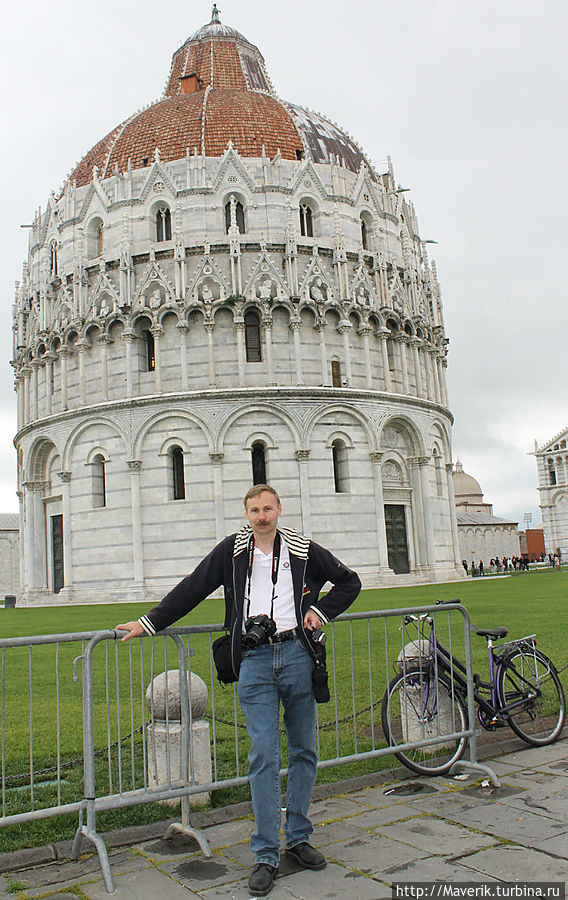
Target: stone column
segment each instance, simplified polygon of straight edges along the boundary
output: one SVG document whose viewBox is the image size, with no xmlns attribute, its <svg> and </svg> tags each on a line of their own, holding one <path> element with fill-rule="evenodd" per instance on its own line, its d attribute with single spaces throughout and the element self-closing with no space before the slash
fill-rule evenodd
<svg viewBox="0 0 568 900">
<path fill-rule="evenodd" d="M 21 586 L 27 591 L 40 588 L 45 590 L 47 583 L 46 549 L 45 542 L 46 528 L 45 513 L 42 493 L 44 486 L 42 482 L 28 482 L 23 485 L 25 494 L 26 520 L 24 539 L 24 545 L 26 584 Z"/>
<path fill-rule="evenodd" d="M 221 541 L 225 535 L 224 497 L 222 474 L 222 465 L 224 458 L 224 453 L 210 453 L 209 456 L 212 466 L 214 490 L 215 508 L 215 517 L 216 535 L 217 543 Z"/>
<path fill-rule="evenodd" d="M 304 385 L 303 377 L 300 332 L 301 328 L 301 321 L 299 317 L 290 320 L 289 327 L 293 334 L 294 344 L 294 351 L 296 375 L 296 385 Z"/>
<path fill-rule="evenodd" d="M 433 372 L 434 387 L 434 391 L 435 399 L 437 403 L 441 403 L 441 396 L 439 376 L 438 367 L 438 357 L 436 351 L 432 355 L 431 360 Z"/>
<path fill-rule="evenodd" d="M 397 343 L 399 347 L 401 365 L 403 392 L 405 395 L 409 395 L 408 372 L 406 350 L 406 341 L 404 336 L 400 335 L 397 339 Z"/>
<path fill-rule="evenodd" d="M 245 384 L 245 361 L 246 357 L 245 336 L 245 324 L 243 319 L 235 319 L 235 326 L 237 334 L 238 367 L 238 383 L 239 387 L 243 387 Z"/>
<path fill-rule="evenodd" d="M 134 364 L 133 360 L 134 352 L 134 343 L 136 339 L 136 336 L 134 332 L 125 330 L 123 333 L 122 338 L 125 344 L 126 370 L 126 394 L 127 398 L 132 398 L 134 395 Z"/>
<path fill-rule="evenodd" d="M 263 316 L 261 324 L 263 328 L 265 341 L 265 354 L 267 370 L 267 383 L 270 385 L 275 385 L 273 362 L 272 333 L 272 318 L 269 316 Z"/>
<path fill-rule="evenodd" d="M 22 423 L 25 424 L 30 420 L 30 391 L 29 380 L 31 372 L 31 368 L 25 364 L 20 370 L 22 393 Z"/>
<path fill-rule="evenodd" d="M 377 532 L 379 572 L 382 574 L 394 574 L 390 568 L 388 562 L 388 553 L 385 521 L 381 463 L 383 455 L 383 452 L 371 451 L 369 455 L 372 465 L 374 485 L 376 518 L 377 522 Z"/>
<path fill-rule="evenodd" d="M 424 386 L 424 394 L 426 399 L 430 400 L 434 399 L 431 373 L 429 363 L 430 360 L 428 348 L 422 345 L 421 352 L 424 374 L 423 382 Z"/>
<path fill-rule="evenodd" d="M 388 335 L 391 333 L 386 329 L 380 329 L 379 337 L 381 344 L 381 351 L 383 367 L 384 389 L 387 392 L 392 392 L 393 388 L 389 365 L 387 345 Z"/>
<path fill-rule="evenodd" d="M 344 321 L 340 323 L 337 329 L 343 336 L 344 359 L 345 367 L 345 373 L 347 384 L 347 386 L 350 386 L 352 381 L 351 360 L 349 340 L 349 332 L 352 327 L 351 323 Z"/>
<path fill-rule="evenodd" d="M 70 492 L 71 472 L 63 471 L 59 471 L 57 474 L 61 482 L 62 494 L 63 530 L 63 548 L 64 570 L 64 591 L 70 592 L 73 585 L 72 537 L 71 516 L 71 501 Z"/>
<path fill-rule="evenodd" d="M 45 375 L 45 391 L 46 415 L 51 415 L 53 410 L 53 394 L 52 387 L 54 383 L 54 362 L 57 357 L 52 351 L 48 351 L 45 355 L 45 367 L 44 371 Z"/>
<path fill-rule="evenodd" d="M 213 335 L 215 327 L 214 321 L 205 321 L 204 326 L 207 335 L 208 353 L 208 381 L 210 387 L 216 387 L 215 373 L 214 354 Z"/>
<path fill-rule="evenodd" d="M 62 410 L 68 410 L 68 379 L 67 364 L 69 353 L 67 346 L 61 346 L 59 351 L 60 363 L 61 396 L 61 404 Z"/>
<path fill-rule="evenodd" d="M 188 373 L 187 350 L 187 335 L 189 331 L 189 326 L 184 322 L 180 322 L 177 326 L 180 338 L 180 367 L 181 383 L 182 389 L 186 389 L 188 385 Z"/>
<path fill-rule="evenodd" d="M 429 472 L 430 457 L 414 457 L 414 464 L 418 472 L 419 478 L 419 487 L 423 516 L 423 526 L 425 549 L 425 557 L 424 562 L 427 567 L 433 567 L 435 560 L 435 551 L 432 508 L 430 493 L 430 488 L 428 476 Z"/>
<path fill-rule="evenodd" d="M 358 332 L 362 337 L 365 363 L 366 381 L 366 386 L 368 389 L 372 389 L 373 383 L 370 351 L 369 340 L 369 336 L 372 332 L 372 327 L 368 325 L 364 325 L 359 328 Z"/>
<path fill-rule="evenodd" d="M 144 587 L 143 536 L 141 514 L 140 479 L 141 460 L 134 459 L 127 462 L 131 475 L 131 506 L 133 549 L 133 577 L 136 587 Z"/>
<path fill-rule="evenodd" d="M 447 360 L 444 358 L 439 358 L 439 377 L 441 392 L 441 403 L 446 407 L 448 407 L 448 403 L 447 386 L 446 376 Z"/>
<path fill-rule="evenodd" d="M 17 426 L 19 431 L 24 426 L 24 401 L 25 400 L 24 393 L 25 393 L 24 376 L 19 372 L 15 377 L 15 385 L 17 400 Z"/>
<path fill-rule="evenodd" d="M 76 347 L 78 355 L 79 371 L 79 389 L 80 405 L 85 406 L 87 402 L 86 377 L 85 366 L 85 355 L 89 345 L 83 339 L 77 342 Z"/>
<path fill-rule="evenodd" d="M 448 509 L 452 531 L 452 538 L 454 553 L 454 560 L 457 567 L 461 566 L 461 557 L 459 543 L 459 537 L 455 504 L 455 498 L 453 484 L 453 463 L 448 463 L 446 467 L 448 494 Z"/>
<path fill-rule="evenodd" d="M 155 393 L 160 394 L 162 390 L 162 371 L 161 348 L 161 339 L 164 333 L 164 328 L 160 325 L 153 325 L 151 331 L 154 337 L 155 347 Z"/>
<path fill-rule="evenodd" d="M 311 508 L 310 497 L 309 474 L 309 468 L 310 449 L 296 450 L 295 454 L 298 465 L 300 487 L 302 526 L 302 532 L 308 536 L 311 532 Z"/>
<path fill-rule="evenodd" d="M 34 421 L 39 418 L 39 369 L 41 365 L 40 361 L 37 359 L 33 359 L 30 364 L 31 368 L 30 381 L 31 395 L 30 399 L 31 415 Z"/>
<path fill-rule="evenodd" d="M 99 339 L 100 349 L 101 371 L 101 392 L 103 401 L 108 401 L 109 397 L 108 386 L 108 347 L 112 340 L 106 335 L 101 335 Z"/>
<path fill-rule="evenodd" d="M 321 361 L 322 382 L 322 386 L 330 386 L 330 374 L 328 370 L 326 345 L 325 340 L 325 330 L 328 324 L 324 321 L 318 321 L 315 326 L 319 334 L 320 355 Z"/>
<path fill-rule="evenodd" d="M 412 349 L 414 366 L 416 389 L 416 396 L 421 397 L 423 392 L 421 371 L 418 347 L 418 338 L 413 338 Z"/>
</svg>

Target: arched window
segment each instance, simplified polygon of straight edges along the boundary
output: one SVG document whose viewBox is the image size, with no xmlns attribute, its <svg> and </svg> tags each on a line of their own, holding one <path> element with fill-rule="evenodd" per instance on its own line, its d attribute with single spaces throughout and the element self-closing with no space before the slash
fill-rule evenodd
<svg viewBox="0 0 568 900">
<path fill-rule="evenodd" d="M 183 450 L 178 446 L 174 446 L 171 451 L 171 469 L 173 490 L 172 495 L 174 500 L 182 500 L 186 498 L 185 489 L 184 458 Z"/>
<path fill-rule="evenodd" d="M 237 228 L 241 234 L 245 234 L 245 224 L 244 209 L 242 203 L 239 201 L 235 201 L 235 215 Z M 226 233 L 228 233 L 231 225 L 231 199 L 225 204 L 225 221 Z"/>
<path fill-rule="evenodd" d="M 349 492 L 349 487 L 347 449 L 346 444 L 340 439 L 335 439 L 332 444 L 332 455 L 335 493 Z"/>
<path fill-rule="evenodd" d="M 365 251 L 369 250 L 368 239 L 368 229 L 365 221 L 362 217 L 360 221 L 361 227 L 361 237 L 362 247 Z"/>
<path fill-rule="evenodd" d="M 58 263 L 57 242 L 53 239 L 50 244 L 50 273 L 51 277 L 57 276 L 58 272 Z"/>
<path fill-rule="evenodd" d="M 257 312 L 250 310 L 245 314 L 244 320 L 245 322 L 245 332 L 246 356 L 247 362 L 261 362 L 261 356 L 260 319 Z"/>
<path fill-rule="evenodd" d="M 101 222 L 97 225 L 96 232 L 96 244 L 97 256 L 101 256 L 103 254 L 104 244 L 104 238 L 103 223 Z"/>
<path fill-rule="evenodd" d="M 148 372 L 155 371 L 155 341 L 154 336 L 149 329 L 145 332 L 146 354 L 146 363 Z"/>
<path fill-rule="evenodd" d="M 331 361 L 331 365 L 332 387 L 342 387 L 341 368 L 340 361 L 334 360 Z"/>
<path fill-rule="evenodd" d="M 548 470 L 549 480 L 549 485 L 554 487 L 557 483 L 556 471 L 555 469 L 554 462 L 551 458 L 548 461 L 549 472 Z"/>
<path fill-rule="evenodd" d="M 159 242 L 167 241 L 171 240 L 171 216 L 170 209 L 166 206 L 159 208 L 156 213 L 156 241 Z"/>
<path fill-rule="evenodd" d="M 256 442 L 252 444 L 251 452 L 252 468 L 253 484 L 267 484 L 266 466 L 265 447 L 261 442 Z"/>
<path fill-rule="evenodd" d="M 106 492 L 106 460 L 102 454 L 97 454 L 94 458 L 92 464 L 92 504 L 94 508 L 106 507 L 107 503 Z"/>
<path fill-rule="evenodd" d="M 313 237 L 313 216 L 311 208 L 307 203 L 301 204 L 299 209 L 300 221 L 300 232 L 302 236 Z"/>
</svg>

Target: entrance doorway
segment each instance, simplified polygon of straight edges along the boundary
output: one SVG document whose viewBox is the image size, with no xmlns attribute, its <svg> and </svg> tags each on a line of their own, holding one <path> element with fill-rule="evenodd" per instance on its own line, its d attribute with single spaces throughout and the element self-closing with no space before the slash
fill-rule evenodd
<svg viewBox="0 0 568 900">
<path fill-rule="evenodd" d="M 63 545 L 63 515 L 59 514 L 50 516 L 51 522 L 51 539 L 52 561 L 52 587 L 53 593 L 59 593 L 64 585 L 64 568 Z"/>
<path fill-rule="evenodd" d="M 404 574 L 409 573 L 409 559 L 406 522 L 405 507 L 399 504 L 388 504 L 384 506 L 387 544 L 388 563 L 394 574 Z"/>
</svg>

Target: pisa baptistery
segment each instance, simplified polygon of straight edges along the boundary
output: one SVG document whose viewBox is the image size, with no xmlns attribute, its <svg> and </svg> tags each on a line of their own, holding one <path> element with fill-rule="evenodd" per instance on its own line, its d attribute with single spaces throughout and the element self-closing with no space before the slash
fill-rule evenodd
<svg viewBox="0 0 568 900">
<path fill-rule="evenodd" d="M 446 397 L 446 343 L 438 279 L 420 238 L 414 210 L 395 183 L 391 165 L 379 173 L 349 134 L 321 115 L 278 97 L 258 48 L 221 20 L 214 6 L 212 21 L 198 30 L 174 53 L 163 97 L 132 115 L 95 144 L 32 222 L 28 260 L 15 293 L 13 362 L 18 403 L 17 438 L 21 544 L 21 603 L 103 602 L 159 598 L 223 536 L 239 528 L 243 520 L 242 496 L 253 482 L 270 481 L 283 497 L 284 521 L 335 551 L 360 573 L 365 587 L 461 577 L 451 471 L 451 417 Z"/>
</svg>

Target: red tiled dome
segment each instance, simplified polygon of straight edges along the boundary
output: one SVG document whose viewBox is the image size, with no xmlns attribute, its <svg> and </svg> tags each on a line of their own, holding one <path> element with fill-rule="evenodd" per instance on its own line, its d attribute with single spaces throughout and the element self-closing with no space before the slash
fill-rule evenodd
<svg viewBox="0 0 568 900">
<path fill-rule="evenodd" d="M 150 165 L 157 147 L 164 162 L 180 159 L 189 151 L 217 157 L 224 153 L 230 141 L 242 157 L 260 157 L 264 146 L 267 156 L 273 156 L 279 151 L 284 159 L 299 159 L 305 154 L 317 162 L 328 162 L 339 158 L 347 168 L 357 171 L 364 157 L 358 147 L 339 129 L 326 120 L 300 107 L 281 102 L 272 88 L 261 52 L 237 31 L 220 23 L 214 9 L 214 21 L 196 31 L 173 55 L 168 83 L 163 98 L 132 116 L 97 143 L 69 176 L 80 186 L 89 183 L 96 165 L 101 179 L 110 175 L 116 170 L 137 169 Z"/>
</svg>

